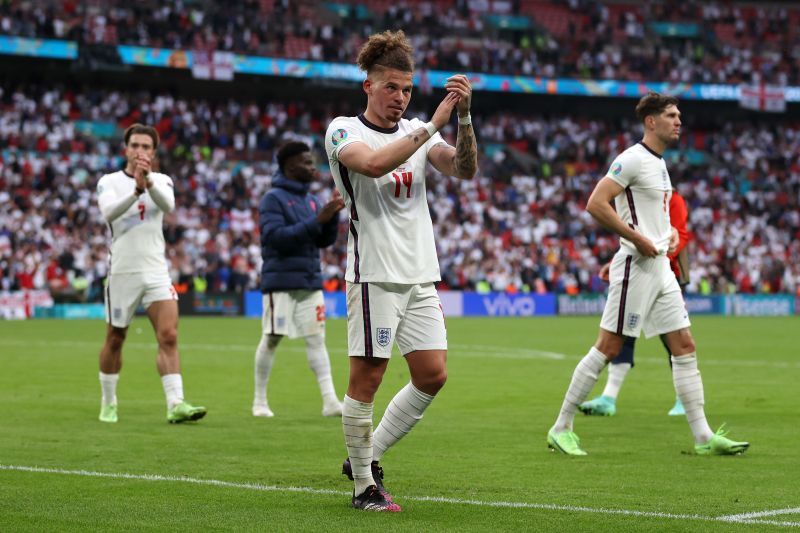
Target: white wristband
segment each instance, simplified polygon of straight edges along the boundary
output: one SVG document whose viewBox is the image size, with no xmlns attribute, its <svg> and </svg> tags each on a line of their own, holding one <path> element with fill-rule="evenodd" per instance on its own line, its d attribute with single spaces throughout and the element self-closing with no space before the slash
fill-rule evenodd
<svg viewBox="0 0 800 533">
<path fill-rule="evenodd" d="M 458 119 L 459 125 L 469 125 L 472 123 L 471 120 L 471 114 L 469 113 L 464 117 L 459 117 Z"/>
<path fill-rule="evenodd" d="M 430 137 L 434 137 L 433 136 L 438 130 L 434 125 L 432 122 L 428 122 L 423 126 L 428 133 Z"/>
</svg>

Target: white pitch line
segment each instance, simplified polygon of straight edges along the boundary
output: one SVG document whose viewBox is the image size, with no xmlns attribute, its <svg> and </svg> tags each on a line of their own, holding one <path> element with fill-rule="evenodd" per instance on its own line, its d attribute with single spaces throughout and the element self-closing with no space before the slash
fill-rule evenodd
<svg viewBox="0 0 800 533">
<path fill-rule="evenodd" d="M 800 514 L 800 507 L 796 507 L 792 508 L 786 508 L 780 509 L 746 513 L 730 515 L 727 515 L 719 517 L 720 520 L 727 520 L 737 522 L 735 521 L 771 516 L 775 516 L 787 514 Z"/>
<path fill-rule="evenodd" d="M 508 347 L 504 347 L 493 345 L 459 344 L 449 343 L 449 351 L 453 353 L 456 357 L 463 356 L 485 356 L 487 353 L 502 357 L 511 358 L 528 359 L 530 358 L 560 360 L 568 358 L 566 354 L 541 350 L 530 348 Z"/>
<path fill-rule="evenodd" d="M 483 345 L 451 345 L 451 353 L 458 357 L 483 357 L 513 359 L 541 359 L 560 360 L 569 357 L 564 354 L 533 349 L 504 347 Z M 0 345 L 23 346 L 69 347 L 93 349 L 98 347 L 98 342 L 82 341 L 27 341 L 15 339 L 0 339 Z M 180 343 L 180 349 L 184 351 L 192 350 L 205 351 L 233 351 L 254 352 L 257 342 L 251 344 L 215 344 L 193 343 Z M 157 346 L 155 342 L 145 342 L 127 341 L 125 347 L 156 350 Z M 281 351 L 300 352 L 306 353 L 303 344 L 293 343 L 280 347 Z"/>
<path fill-rule="evenodd" d="M 493 345 L 450 344 L 449 357 L 512 359 L 565 360 L 580 360 L 584 355 L 572 355 L 529 348 L 509 347 Z M 800 369 L 800 362 L 792 361 L 764 361 L 759 359 L 743 360 L 724 360 L 708 359 L 701 356 L 698 360 L 700 366 L 705 365 L 756 368 L 781 368 Z M 96 349 L 102 342 L 62 340 L 58 341 L 46 341 L 11 339 L 0 339 L 0 345 L 29 347 L 38 346 L 51 348 L 58 347 L 73 347 L 91 349 Z M 236 351 L 253 353 L 258 342 L 251 344 L 218 344 L 196 343 L 180 343 L 180 350 L 185 351 L 195 350 L 200 351 L 225 352 Z M 137 342 L 130 340 L 124 346 L 132 348 L 156 350 L 157 346 L 155 342 Z M 303 344 L 292 343 L 280 347 L 281 351 L 298 352 L 306 353 Z M 655 364 L 663 364 L 664 357 L 639 357 L 636 363 Z M 136 333 L 129 333 L 129 339 Z"/>
<path fill-rule="evenodd" d="M 651 518 L 751 524 L 760 524 L 790 527 L 800 527 L 800 522 L 760 520 L 754 519 L 762 513 L 753 513 L 741 515 L 728 515 L 720 517 L 674 513 L 586 507 L 566 505 L 520 502 L 488 501 L 426 496 L 402 496 L 406 500 L 484 507 L 520 509 L 530 509 Z M 0 471 L 10 471 L 66 475 L 157 482 L 175 482 L 268 492 L 285 492 L 345 496 L 350 496 L 350 492 L 302 487 L 266 485 L 255 483 L 241 483 L 218 480 L 148 474 L 113 473 L 81 470 L 67 470 L 63 469 L 0 464 Z M 788 513 L 797 509 L 785 509 L 777 512 L 768 510 L 763 513 Z"/>
</svg>

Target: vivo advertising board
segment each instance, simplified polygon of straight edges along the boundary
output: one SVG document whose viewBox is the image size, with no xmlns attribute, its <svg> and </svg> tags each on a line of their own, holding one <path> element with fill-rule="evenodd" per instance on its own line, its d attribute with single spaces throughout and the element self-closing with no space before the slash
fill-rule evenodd
<svg viewBox="0 0 800 533">
<path fill-rule="evenodd" d="M 552 294 L 516 294 L 494 293 L 485 294 L 469 293 L 463 293 L 463 316 L 543 316 L 556 314 L 556 296 Z"/>
</svg>

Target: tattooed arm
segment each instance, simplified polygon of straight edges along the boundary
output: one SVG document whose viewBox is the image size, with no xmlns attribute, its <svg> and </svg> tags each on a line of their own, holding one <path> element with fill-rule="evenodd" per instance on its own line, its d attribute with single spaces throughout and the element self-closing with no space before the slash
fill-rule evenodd
<svg viewBox="0 0 800 533">
<path fill-rule="evenodd" d="M 425 128 L 419 128 L 403 137 L 375 151 L 364 143 L 356 142 L 343 148 L 340 152 L 339 159 L 345 166 L 361 174 L 375 178 L 379 178 L 391 171 L 407 160 L 432 137 Z M 460 98 L 453 93 L 448 93 L 438 107 L 431 121 L 438 130 L 446 124 Z"/>
<path fill-rule="evenodd" d="M 477 171 L 477 145 L 472 124 L 459 124 L 455 148 L 443 143 L 431 148 L 428 155 L 430 161 L 436 169 L 445 174 L 468 180 L 474 177 Z M 471 103 L 471 86 L 466 76 L 456 75 L 448 79 L 445 87 L 450 93 L 459 95 L 459 101 L 457 105 L 459 118 L 468 117 Z"/>
<path fill-rule="evenodd" d="M 428 157 L 432 165 L 443 174 L 466 180 L 472 179 L 475 175 L 477 170 L 477 147 L 474 132 L 471 125 L 459 125 L 459 129 L 455 148 L 445 143 L 438 144 L 430 149 Z"/>
</svg>

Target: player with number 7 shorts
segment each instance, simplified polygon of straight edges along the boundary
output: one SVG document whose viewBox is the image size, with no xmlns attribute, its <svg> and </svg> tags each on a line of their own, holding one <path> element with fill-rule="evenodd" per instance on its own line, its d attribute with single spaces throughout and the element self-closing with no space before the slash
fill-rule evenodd
<svg viewBox="0 0 800 533">
<path fill-rule="evenodd" d="M 165 243 L 162 226 L 164 213 L 172 212 L 175 205 L 173 182 L 169 176 L 154 171 L 159 135 L 153 127 L 135 123 L 124 131 L 126 165 L 124 169 L 105 175 L 98 181 L 97 194 L 99 207 L 111 233 L 110 266 L 105 288 L 105 303 L 107 327 L 106 338 L 100 353 L 100 378 L 102 394 L 100 421 L 113 423 L 118 421 L 116 389 L 122 364 L 122 349 L 129 326 L 138 307 L 142 304 L 155 332 L 158 345 L 157 365 L 166 397 L 168 422 L 175 423 L 198 420 L 207 414 L 205 407 L 194 406 L 184 400 L 177 340 L 178 313 L 177 294 L 172 285 L 165 256 Z"/>
</svg>

